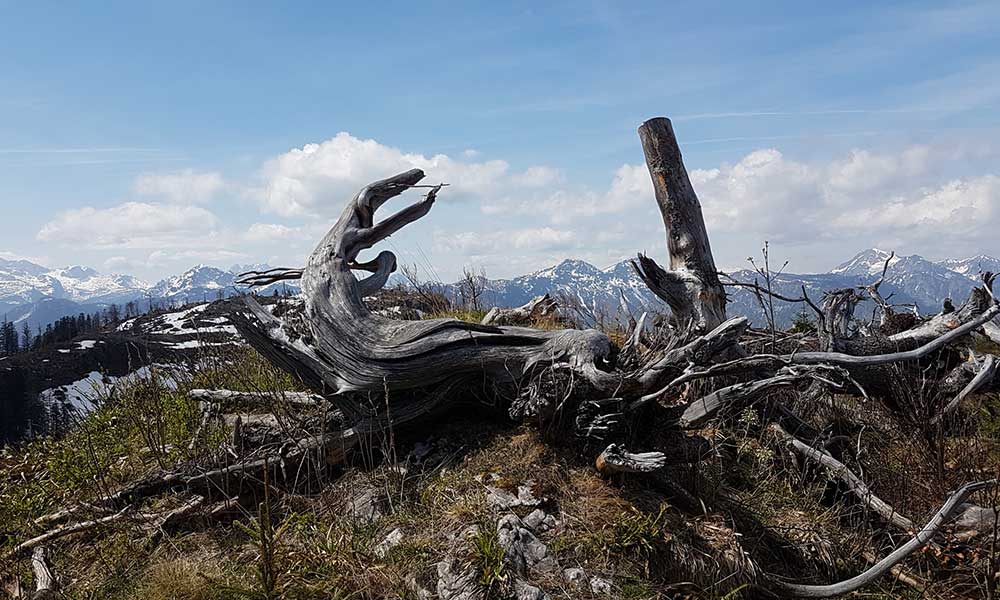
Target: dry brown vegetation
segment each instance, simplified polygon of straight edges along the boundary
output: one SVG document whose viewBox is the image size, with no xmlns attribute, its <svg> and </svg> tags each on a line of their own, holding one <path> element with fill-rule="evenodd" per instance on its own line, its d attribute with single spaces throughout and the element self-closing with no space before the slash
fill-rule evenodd
<svg viewBox="0 0 1000 600">
<path fill-rule="evenodd" d="M 513 492 L 527 481 L 546 512 L 557 517 L 557 526 L 539 535 L 561 568 L 531 578 L 550 597 L 609 597 L 570 587 L 561 570 L 576 567 L 612 582 L 611 598 L 691 597 L 695 598 L 750 597 L 750 587 L 764 571 L 796 578 L 835 579 L 859 571 L 900 542 L 876 518 L 813 467 L 799 461 L 764 431 L 758 411 L 747 409 L 684 436 L 697 442 L 698 459 L 670 467 L 670 475 L 706 503 L 700 515 L 677 507 L 671 488 L 660 488 L 641 475 L 602 476 L 580 455 L 577 443 L 551 438 L 534 427 L 506 424 L 500 411 L 472 404 L 447 423 L 431 421 L 368 438 L 349 464 L 321 476 L 271 482 L 280 492 L 266 499 L 260 486 L 247 491 L 229 511 L 197 515 L 159 531 L 142 515 L 54 541 L 52 565 L 67 598 L 417 598 L 421 590 L 435 591 L 438 562 L 451 555 L 471 567 L 494 598 L 511 594 L 513 580 L 494 535 L 498 511 L 487 502 L 488 486 Z M 292 387 L 289 380 L 250 351 L 214 359 L 216 367 L 197 371 L 175 391 L 150 378 L 136 381 L 117 397 L 104 398 L 101 408 L 61 440 L 44 439 L 4 454 L 0 503 L 6 548 L 46 529 L 32 521 L 56 508 L 99 496 L 163 464 L 203 460 L 226 450 L 228 431 L 213 431 L 192 451 L 184 451 L 199 414 L 183 392 L 209 384 L 251 390 L 265 398 Z M 990 420 L 972 419 L 964 436 L 951 438 L 941 480 L 926 445 L 883 414 L 867 417 L 887 427 L 858 432 L 849 444 L 865 449 L 858 462 L 876 492 L 917 520 L 930 513 L 954 484 L 997 467 L 997 439 Z M 968 545 L 944 538 L 906 563 L 898 578 L 886 578 L 878 585 L 884 597 L 985 597 L 993 555 L 991 541 Z M 816 423 L 835 423 L 844 411 L 878 411 L 877 405 L 844 399 L 809 416 Z M 373 491 L 379 514 L 373 521 L 352 515 L 351 504 L 360 491 Z M 30 583 L 31 569 L 26 561 L 5 561 L 4 577 Z M 142 506 L 142 513 L 156 514 L 185 500 L 183 494 L 169 495 Z M 404 533 L 401 543 L 382 555 L 375 551 L 386 535 L 398 528 Z M 431 447 L 432 458 L 418 463 L 413 451 L 416 445 Z M 979 399 L 987 411 L 997 400 L 987 395 Z M 289 414 L 294 408 L 275 404 L 274 414 Z M 141 405 L 143 419 L 125 417 Z M 533 507 L 513 508 L 522 519 Z"/>
</svg>

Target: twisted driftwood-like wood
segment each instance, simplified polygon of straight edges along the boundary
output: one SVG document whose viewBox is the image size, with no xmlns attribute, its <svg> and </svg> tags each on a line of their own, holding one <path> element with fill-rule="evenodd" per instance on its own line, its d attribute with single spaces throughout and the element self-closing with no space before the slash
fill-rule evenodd
<svg viewBox="0 0 1000 600">
<path fill-rule="evenodd" d="M 425 173 L 416 169 L 367 185 L 346 206 L 343 213 L 309 258 L 301 279 L 305 299 L 304 330 L 299 332 L 249 300 L 250 316 L 235 321 L 238 328 L 258 351 L 320 392 L 337 395 L 349 402 L 348 395 L 387 394 L 391 399 L 395 392 L 430 386 L 473 373 L 500 382 L 516 381 L 534 368 L 554 365 L 572 370 L 598 388 L 612 385 L 608 375 L 598 368 L 610 351 L 609 338 L 596 330 L 565 330 L 553 331 L 475 324 L 453 319 L 401 321 L 371 313 L 362 299 L 381 288 L 397 265 L 394 254 L 384 250 L 373 260 L 359 263 L 358 254 L 427 214 L 434 205 L 440 186 L 433 186 L 425 198 L 377 223 L 374 215 L 385 202 L 419 183 Z M 359 281 L 354 270 L 368 270 L 373 274 Z"/>
<path fill-rule="evenodd" d="M 547 294 L 536 297 L 520 307 L 512 308 L 492 307 L 482 320 L 481 325 L 521 325 L 530 324 L 534 321 L 557 315 L 558 303 Z"/>
</svg>

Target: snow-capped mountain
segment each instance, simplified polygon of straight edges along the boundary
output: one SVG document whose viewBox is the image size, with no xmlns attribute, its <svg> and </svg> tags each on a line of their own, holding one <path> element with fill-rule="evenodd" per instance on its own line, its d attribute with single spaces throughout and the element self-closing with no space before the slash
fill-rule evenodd
<svg viewBox="0 0 1000 600">
<path fill-rule="evenodd" d="M 0 316 L 14 322 L 20 327 L 26 324 L 32 329 L 42 327 L 65 316 L 101 311 L 112 304 L 122 305 L 137 300 L 144 309 L 151 300 L 159 305 L 178 305 L 190 302 L 200 302 L 234 295 L 246 290 L 241 286 L 235 286 L 236 273 L 252 268 L 267 269 L 266 265 L 235 266 L 231 271 L 200 265 L 151 285 L 131 275 L 117 274 L 102 274 L 90 267 L 79 266 L 51 269 L 25 260 L 11 261 L 0 259 Z M 280 283 L 263 289 L 258 293 L 269 294 L 276 290 L 297 289 L 294 285 L 284 285 Z"/>
<path fill-rule="evenodd" d="M 134 300 L 169 305 L 208 301 L 241 293 L 246 289 L 235 284 L 238 272 L 269 269 L 267 264 L 235 265 L 229 271 L 201 264 L 151 286 L 129 275 L 103 275 L 90 268 L 81 266 L 52 269 L 27 261 L 0 260 L 0 307 L 10 320 L 42 326 L 63 316 L 99 310 L 112 303 L 121 304 Z M 614 317 L 623 308 L 637 314 L 645 310 L 665 310 L 665 305 L 648 290 L 626 260 L 602 269 L 581 260 L 568 259 L 554 266 L 511 279 L 486 280 L 483 300 L 486 305 L 517 306 L 542 293 L 563 295 L 596 317 Z M 978 282 L 981 271 L 1000 271 L 1000 259 L 988 256 L 930 261 L 916 255 L 892 257 L 881 292 L 895 304 L 915 304 L 923 315 L 938 312 L 944 297 L 960 303 Z M 773 288 L 784 295 L 799 296 L 803 286 L 817 303 L 826 290 L 869 284 L 879 277 L 890 252 L 874 248 L 861 252 L 828 273 L 812 274 L 784 273 L 773 278 Z M 729 313 L 748 315 L 756 325 L 764 324 L 763 312 L 755 295 L 745 288 L 729 288 Z M 774 303 L 778 324 L 786 327 L 802 309 L 800 304 Z M 257 291 L 262 294 L 298 290 L 294 282 L 282 282 Z M 750 282 L 761 277 L 750 269 L 729 273 L 737 281 Z M 444 292 L 458 299 L 460 282 L 440 286 Z M 405 277 L 395 272 L 389 285 L 406 285 Z M 871 308 L 861 305 L 859 314 Z"/>
<path fill-rule="evenodd" d="M 945 268 L 962 275 L 975 278 L 981 273 L 987 271 L 995 273 L 1000 272 L 1000 259 L 984 255 L 981 255 L 964 259 L 947 259 L 939 262 L 938 264 Z"/>
<path fill-rule="evenodd" d="M 520 306 L 536 296 L 547 293 L 562 295 L 597 317 L 612 316 L 618 312 L 621 305 L 621 296 L 625 297 L 627 306 L 637 311 L 656 306 L 659 301 L 645 286 L 635 273 L 628 261 L 623 261 L 603 270 L 582 260 L 567 259 L 555 266 L 508 280 L 492 280 L 487 282 L 485 294 L 486 303 L 504 306 Z M 449 286 L 449 293 L 456 297 L 460 284 L 456 283 Z"/>
<path fill-rule="evenodd" d="M 521 305 L 537 295 L 548 292 L 565 294 L 598 315 L 615 315 L 623 305 L 636 315 L 646 310 L 665 310 L 664 304 L 647 289 L 626 260 L 602 269 L 580 260 L 566 260 L 558 265 L 527 275 L 507 280 L 492 280 L 487 283 L 485 297 L 488 303 L 509 306 Z M 915 305 L 922 314 L 938 313 L 944 298 L 951 298 L 957 303 L 961 302 L 979 282 L 979 273 L 986 270 L 1000 271 L 1000 259 L 984 256 L 931 262 L 917 255 L 891 257 L 881 291 L 893 304 Z M 783 273 L 772 278 L 772 288 L 785 296 L 799 297 L 803 286 L 814 301 L 819 302 L 826 290 L 870 284 L 881 275 L 886 261 L 893 253 L 878 249 L 870 249 L 861 252 L 828 273 L 814 274 Z M 757 326 L 765 323 L 764 313 L 756 296 L 746 288 L 728 287 L 730 315 L 747 315 Z M 778 326 L 788 326 L 802 310 L 802 305 L 775 301 L 774 308 Z M 763 286 L 763 277 L 751 270 L 740 270 L 728 274 L 735 280 L 748 283 L 758 279 Z M 453 297 L 458 297 L 459 282 L 445 287 Z M 859 309 L 859 316 L 866 308 L 863 304 Z"/>
<path fill-rule="evenodd" d="M 894 253 L 876 248 L 872 248 L 858 253 L 853 258 L 831 270 L 831 274 L 846 275 L 871 276 L 879 276 L 884 268 L 885 262 L 891 258 L 890 262 L 890 266 L 894 265 L 900 262 L 904 258 L 899 256 L 894 256 Z"/>
<path fill-rule="evenodd" d="M 92 268 L 80 266 L 72 266 L 59 269 L 51 269 L 25 260 L 9 261 L 0 259 L 0 305 L 13 306 L 33 303 L 47 298 L 67 300 L 75 302 L 104 304 L 126 302 L 144 293 L 150 287 L 146 283 L 130 275 L 102 275 Z"/>
<path fill-rule="evenodd" d="M 61 283 L 49 275 L 49 269 L 25 260 L 12 261 L 0 259 L 0 305 L 12 306 L 34 302 L 46 297 L 61 297 L 64 293 Z"/>
<path fill-rule="evenodd" d="M 256 264 L 252 265 L 235 265 L 229 270 L 203 265 L 197 265 L 181 274 L 163 279 L 150 289 L 147 295 L 163 304 L 177 305 L 193 302 L 204 302 L 231 296 L 246 292 L 249 288 L 235 283 L 239 274 L 251 270 L 263 271 L 272 268 L 266 264 Z M 295 281 L 276 283 L 265 287 L 255 288 L 255 292 L 260 295 L 270 295 L 276 291 L 280 293 L 288 291 L 293 293 L 299 291 Z"/>
<path fill-rule="evenodd" d="M 230 295 L 235 291 L 234 284 L 236 276 L 233 272 L 204 265 L 197 265 L 181 274 L 163 279 L 150 289 L 150 296 L 173 304 L 188 301 L 198 301 L 213 300 L 221 296 Z"/>
<path fill-rule="evenodd" d="M 106 304 L 127 302 L 151 288 L 149 284 L 131 275 L 114 274 L 102 275 L 92 268 L 80 266 L 72 266 L 51 271 L 47 274 L 59 282 L 66 294 L 66 298 L 79 302 L 101 303 Z"/>
</svg>

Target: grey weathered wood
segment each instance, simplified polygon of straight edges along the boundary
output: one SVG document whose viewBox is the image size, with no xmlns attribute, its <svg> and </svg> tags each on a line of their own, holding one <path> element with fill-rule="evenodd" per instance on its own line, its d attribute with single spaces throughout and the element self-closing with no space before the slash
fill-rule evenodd
<svg viewBox="0 0 1000 600">
<path fill-rule="evenodd" d="M 899 513 L 889 504 L 876 495 L 861 478 L 856 475 L 845 465 L 826 452 L 808 445 L 792 435 L 776 424 L 771 424 L 771 429 L 795 452 L 823 466 L 834 476 L 844 482 L 854 495 L 863 503 L 879 515 L 887 522 L 903 531 L 912 532 L 916 530 L 915 524 L 909 519 Z"/>
<path fill-rule="evenodd" d="M 936 415 L 931 419 L 930 424 L 935 425 L 955 413 L 967 397 L 974 393 L 994 378 L 998 366 L 996 357 L 992 355 L 987 355 L 975 376 L 959 393 L 942 408 L 941 412 Z"/>
<path fill-rule="evenodd" d="M 850 370 L 906 361 L 919 360 L 978 329 L 985 323 L 1000 315 L 1000 304 L 993 303 L 989 308 L 963 323 L 935 336 L 922 334 L 917 339 L 926 340 L 922 345 L 906 350 L 867 355 L 857 355 L 838 352 L 807 351 L 784 355 L 760 354 L 714 364 L 701 370 L 691 370 L 676 378 L 654 394 L 660 394 L 693 380 L 716 376 L 737 374 L 762 369 L 776 369 L 790 365 L 826 365 L 843 367 Z"/>
<path fill-rule="evenodd" d="M 880 277 L 874 282 L 865 287 L 866 290 L 874 303 L 878 306 L 880 313 L 880 325 L 885 326 L 894 314 L 894 310 L 883 297 L 880 292 L 880 286 L 884 283 L 886 274 L 893 258 L 896 256 L 894 250 L 884 262 L 882 271 Z"/>
<path fill-rule="evenodd" d="M 665 467 L 667 457 L 661 452 L 631 453 L 618 444 L 611 444 L 596 458 L 596 468 L 601 472 L 606 474 L 621 473 L 649 473 Z"/>
<path fill-rule="evenodd" d="M 849 337 L 856 307 L 862 299 L 853 288 L 828 291 L 824 296 L 822 304 L 822 316 L 820 320 L 818 333 L 820 341 L 820 347 L 825 351 L 836 352 L 844 350 L 844 340 Z"/>
<path fill-rule="evenodd" d="M 710 331 L 699 336 L 682 346 L 666 352 L 663 357 L 644 369 L 639 376 L 639 381 L 643 390 L 651 390 L 656 383 L 665 379 L 669 382 L 674 377 L 679 376 L 682 370 L 689 367 L 711 364 L 730 347 L 738 344 L 739 339 L 749 326 L 749 320 L 743 316 L 730 319 L 720 324 Z M 640 399 L 640 403 L 650 401 L 663 392 L 663 389 Z"/>
<path fill-rule="evenodd" d="M 298 392 L 290 391 L 274 393 L 270 392 L 250 392 L 216 389 L 199 389 L 191 389 L 186 395 L 193 400 L 227 405 L 241 404 L 265 408 L 272 408 L 276 405 L 287 405 L 301 407 L 322 407 L 328 405 L 328 401 L 322 396 L 308 392 Z"/>
<path fill-rule="evenodd" d="M 989 287 L 993 280 L 989 280 L 983 286 L 975 288 L 967 299 L 959 309 L 952 312 L 943 312 L 908 330 L 889 336 L 889 342 L 898 345 L 916 345 L 946 334 L 964 325 L 990 310 L 996 304 Z M 992 319 L 987 319 L 978 324 L 983 325 Z"/>
<path fill-rule="evenodd" d="M 43 546 L 38 546 L 33 551 L 31 560 L 32 570 L 34 574 L 35 582 L 35 591 L 31 598 L 34 600 L 50 600 L 57 597 L 56 586 L 56 579 L 52 573 L 47 558 L 47 549 Z"/>
<path fill-rule="evenodd" d="M 719 389 L 691 402 L 685 409 L 678 422 L 681 427 L 686 428 L 701 426 L 718 412 L 725 407 L 744 406 L 758 399 L 765 393 L 777 388 L 790 387 L 803 380 L 802 376 L 795 374 L 780 374 L 769 378 L 739 383 L 724 387 Z"/>
<path fill-rule="evenodd" d="M 701 331 L 711 330 L 726 320 L 726 295 L 718 277 L 700 204 L 688 176 L 670 120 L 661 117 L 647 120 L 638 129 L 658 206 L 666 228 L 667 246 L 670 259 L 669 270 L 664 270 L 651 259 L 642 255 L 631 264 L 649 288 L 669 305 L 678 322 L 692 325 Z"/>
<path fill-rule="evenodd" d="M 559 304 L 547 294 L 536 297 L 520 307 L 512 308 L 493 307 L 484 317 L 481 321 L 481 325 L 531 325 L 534 321 L 555 315 Z"/>
<path fill-rule="evenodd" d="M 980 332 L 983 335 L 992 342 L 996 344 L 1000 344 L 1000 325 L 992 321 L 984 323 Z"/>
<path fill-rule="evenodd" d="M 129 518 L 130 516 L 126 509 L 115 514 L 86 521 L 72 523 L 55 528 L 25 541 L 14 547 L 10 554 L 12 557 L 28 551 L 53 540 Z"/>
<path fill-rule="evenodd" d="M 972 494 L 997 485 L 997 480 L 991 480 L 966 484 L 951 495 L 945 503 L 923 528 L 918 531 L 912 539 L 898 548 L 864 572 L 852 578 L 829 585 L 818 585 L 796 584 L 772 579 L 769 586 L 772 590 L 788 596 L 807 598 L 831 598 L 845 595 L 871 584 L 897 564 L 927 544 L 962 506 L 963 502 Z"/>
<path fill-rule="evenodd" d="M 303 271 L 301 282 L 305 301 L 304 332 L 268 312 L 248 298 L 249 313 L 233 321 L 252 346 L 277 365 L 289 371 L 321 394 L 339 394 L 338 404 L 369 404 L 367 394 L 387 395 L 393 404 L 403 401 L 398 391 L 434 385 L 472 373 L 507 382 L 516 380 L 534 368 L 560 364 L 598 386 L 611 386 L 608 376 L 595 366 L 610 353 L 608 336 L 595 330 L 544 331 L 521 327 L 499 327 L 446 319 L 401 321 L 370 313 L 362 296 L 376 291 L 396 261 L 391 252 L 384 251 L 373 261 L 359 263 L 358 254 L 430 212 L 441 186 L 434 186 L 425 198 L 377 223 L 374 214 L 385 202 L 417 184 L 425 175 L 416 169 L 367 185 L 347 205 L 338 221 L 316 247 Z M 352 270 L 375 270 L 373 276 L 359 283 Z"/>
</svg>

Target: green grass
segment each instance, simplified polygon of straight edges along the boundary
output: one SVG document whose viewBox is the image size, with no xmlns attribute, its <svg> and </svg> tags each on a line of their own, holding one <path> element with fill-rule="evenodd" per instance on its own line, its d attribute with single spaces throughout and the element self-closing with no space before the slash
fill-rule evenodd
<svg viewBox="0 0 1000 600">
<path fill-rule="evenodd" d="M 484 588 L 487 598 L 501 598 L 508 582 L 508 577 L 503 549 L 500 544 L 495 524 L 481 521 L 472 540 L 474 555 L 473 561 L 477 571 L 479 584 Z"/>
</svg>

